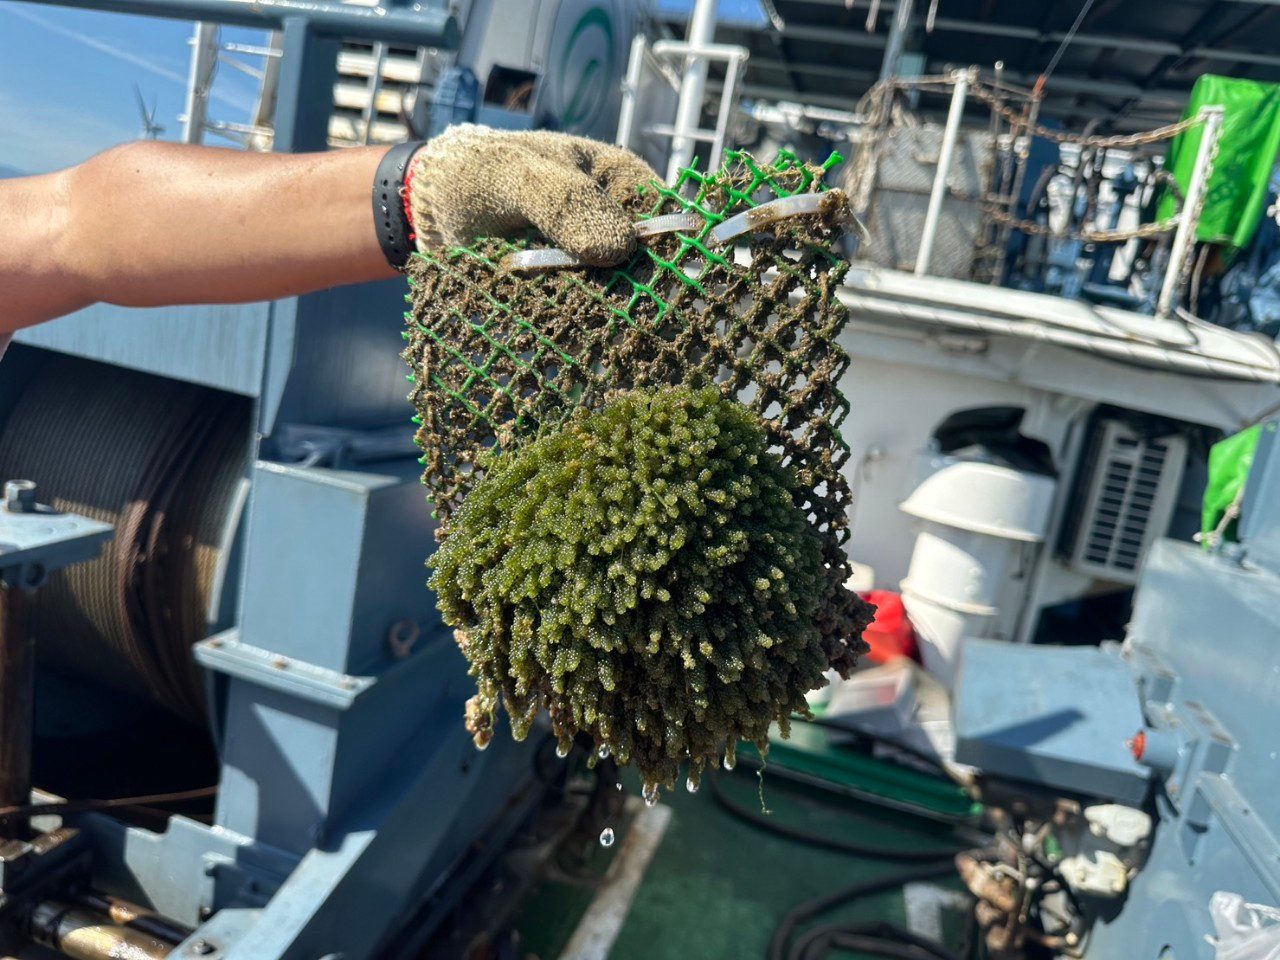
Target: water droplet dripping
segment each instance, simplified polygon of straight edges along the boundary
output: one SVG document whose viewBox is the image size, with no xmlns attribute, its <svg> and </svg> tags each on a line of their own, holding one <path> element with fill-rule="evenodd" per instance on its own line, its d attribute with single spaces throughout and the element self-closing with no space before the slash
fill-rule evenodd
<svg viewBox="0 0 1280 960">
<path fill-rule="evenodd" d="M 598 748 L 597 754 L 600 759 L 608 759 L 610 755 L 610 751 L 608 745 L 604 745 Z"/>
<path fill-rule="evenodd" d="M 700 784 L 691 777 L 686 780 L 686 790 L 691 794 L 697 794 Z"/>
<path fill-rule="evenodd" d="M 723 768 L 727 771 L 732 771 L 736 765 L 736 759 L 730 755 L 726 754 L 723 759 Z"/>
<path fill-rule="evenodd" d="M 569 755 L 570 747 L 565 744 L 558 744 L 556 748 L 556 755 L 560 758 L 565 758 Z"/>
<path fill-rule="evenodd" d="M 659 789 L 657 783 L 650 783 L 643 786 L 642 794 L 646 806 L 651 807 L 657 803 Z"/>
<path fill-rule="evenodd" d="M 623 787 L 622 783 L 618 781 L 615 785 L 617 791 L 622 791 Z"/>
<path fill-rule="evenodd" d="M 615 841 L 615 832 L 611 827 L 607 827 L 600 833 L 600 844 L 605 848 L 612 846 Z"/>
</svg>

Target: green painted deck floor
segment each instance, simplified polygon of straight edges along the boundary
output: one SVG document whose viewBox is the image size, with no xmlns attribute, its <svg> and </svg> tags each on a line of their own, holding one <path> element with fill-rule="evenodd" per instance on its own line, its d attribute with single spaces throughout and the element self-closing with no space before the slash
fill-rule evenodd
<svg viewBox="0 0 1280 960">
<path fill-rule="evenodd" d="M 616 960 L 737 960 L 765 957 L 774 926 L 798 903 L 848 885 L 911 868 L 910 863 L 862 858 L 805 845 L 771 834 L 725 812 L 706 785 L 694 796 L 682 790 L 663 795 L 661 802 L 673 808 L 670 824 L 640 887 L 610 956 Z M 951 840 L 946 827 L 794 783 L 764 770 L 764 795 L 774 821 L 851 842 L 916 849 L 946 846 Z M 592 889 L 545 881 L 531 892 L 518 923 L 525 952 L 543 960 L 556 959 L 593 895 Z M 845 918 L 905 923 L 901 892 L 893 890 L 821 916 L 822 922 Z M 740 805 L 758 811 L 757 776 L 742 764 L 735 773 L 719 775 L 724 792 Z M 601 850 L 599 868 L 603 870 L 612 851 Z M 612 850 L 620 848 L 626 824 L 616 824 L 619 843 Z M 627 789 L 636 793 L 636 783 L 626 780 Z"/>
</svg>

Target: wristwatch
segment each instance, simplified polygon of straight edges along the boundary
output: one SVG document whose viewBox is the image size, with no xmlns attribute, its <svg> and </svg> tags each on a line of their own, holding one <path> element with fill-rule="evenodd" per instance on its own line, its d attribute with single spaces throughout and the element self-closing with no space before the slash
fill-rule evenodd
<svg viewBox="0 0 1280 960">
<path fill-rule="evenodd" d="M 372 203 L 376 230 L 381 248 L 389 264 L 397 270 L 402 270 L 415 248 L 415 236 L 409 211 L 409 191 L 412 175 L 410 164 L 414 155 L 424 145 L 424 141 L 408 141 L 396 145 L 389 149 L 378 165 L 373 182 Z"/>
</svg>

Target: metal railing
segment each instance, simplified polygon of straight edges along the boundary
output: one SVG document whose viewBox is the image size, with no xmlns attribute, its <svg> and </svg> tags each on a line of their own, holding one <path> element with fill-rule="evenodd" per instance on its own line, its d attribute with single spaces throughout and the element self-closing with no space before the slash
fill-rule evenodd
<svg viewBox="0 0 1280 960">
<path fill-rule="evenodd" d="M 683 41 L 662 40 L 649 44 L 642 35 L 633 40 L 623 92 L 616 143 L 636 149 L 647 135 L 669 138 L 670 146 L 666 175 L 673 182 L 681 170 L 692 162 L 697 143 L 710 144 L 708 169 L 716 169 L 721 161 L 729 131 L 729 123 L 737 108 L 739 90 L 749 54 L 743 46 L 713 43 L 717 6 L 716 0 L 700 0 L 694 7 L 687 39 Z M 670 124 L 647 124 L 640 128 L 638 101 L 645 90 L 645 70 L 657 71 L 676 93 L 674 121 Z M 701 124 L 710 65 L 717 62 L 725 64 L 725 79 L 721 89 L 714 127 L 706 130 Z"/>
<path fill-rule="evenodd" d="M 290 22 L 303 22 L 318 36 L 402 42 L 420 46 L 456 48 L 460 38 L 457 23 L 448 10 L 435 3 L 422 3 L 406 8 L 367 7 L 309 0 L 34 0 L 45 5 L 71 7 L 180 20 L 217 22 L 226 25 L 268 29 L 283 28 Z"/>
<path fill-rule="evenodd" d="M 1171 316 L 1187 278 L 1194 241 L 1222 129 L 1223 107 L 1206 106 L 1194 117 L 1173 125 L 1146 133 L 1109 137 L 1078 137 L 1059 131 L 1050 131 L 1057 142 L 1095 143 L 1119 147 L 1165 139 L 1198 126 L 1203 128 L 1191 177 L 1181 209 L 1166 221 L 1126 232 L 1135 236 L 1150 234 L 1153 226 L 1163 232 L 1173 228 L 1174 234 L 1154 314 L 1162 319 Z M 921 276 L 929 274 L 942 208 L 948 196 L 948 182 L 955 156 L 955 148 L 968 98 L 972 92 L 989 102 L 991 94 L 980 87 L 976 68 L 953 71 L 947 78 L 922 78 L 921 85 L 951 87 L 951 98 L 913 272 Z M 1110 242 L 1125 238 L 1123 231 L 1113 231 L 1114 237 L 1094 238 Z M 1040 135 L 1041 131 L 1037 128 L 1025 130 L 1024 136 Z M 1012 229 L 1022 229 L 1015 221 Z"/>
</svg>

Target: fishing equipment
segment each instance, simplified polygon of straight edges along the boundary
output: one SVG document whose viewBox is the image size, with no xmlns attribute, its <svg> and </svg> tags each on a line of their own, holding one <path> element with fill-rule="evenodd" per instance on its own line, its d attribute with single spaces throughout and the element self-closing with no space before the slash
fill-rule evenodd
<svg viewBox="0 0 1280 960">
<path fill-rule="evenodd" d="M 785 152 L 774 165 L 762 165 L 744 153 L 730 153 L 724 167 L 709 175 L 687 168 L 673 186 L 649 186 L 640 250 L 622 269 L 556 269 L 547 263 L 574 264 L 564 252 L 538 250 L 528 241 L 490 240 L 410 259 L 405 359 L 410 363 L 425 483 L 437 509 L 445 545 L 466 514 L 465 504 L 492 476 L 508 483 L 526 444 L 554 445 L 556 430 L 594 430 L 577 415 L 619 416 L 610 405 L 640 391 L 659 404 L 662 388 L 707 389 L 747 409 L 761 437 L 757 459 L 771 458 L 793 478 L 793 501 L 816 539 L 820 562 L 810 617 L 819 639 L 821 664 L 847 673 L 864 647 L 859 637 L 873 609 L 844 586 L 851 570 L 845 552 L 849 487 L 840 470 L 849 456 L 838 429 L 849 408 L 837 385 L 849 361 L 836 341 L 846 316 L 835 292 L 848 266 L 835 247 L 848 218 L 842 193 L 823 188 L 824 167 L 807 166 Z M 506 681 L 482 676 L 486 668 L 473 660 L 482 695 L 468 710 L 478 744 L 487 741 L 490 701 Z M 454 600 L 441 597 L 466 653 L 476 644 Z M 521 733 L 531 691 L 522 688 L 507 705 Z M 450 592 L 442 571 L 458 569 L 450 551 L 437 564 L 437 588 Z M 562 717 L 558 734 L 584 729 L 583 717 Z M 492 488 L 482 494 L 491 518 L 499 495 Z M 669 766 L 662 768 L 662 783 L 673 779 Z"/>
</svg>

